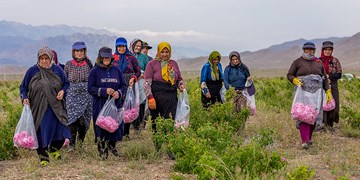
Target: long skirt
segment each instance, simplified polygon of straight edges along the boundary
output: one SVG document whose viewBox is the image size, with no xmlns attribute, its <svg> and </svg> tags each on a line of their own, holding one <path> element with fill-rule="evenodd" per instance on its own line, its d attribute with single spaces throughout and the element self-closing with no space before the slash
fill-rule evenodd
<svg viewBox="0 0 360 180">
<path fill-rule="evenodd" d="M 155 119 L 159 116 L 163 117 L 164 118 L 170 118 L 175 119 L 177 103 L 178 99 L 177 98 L 177 87 L 168 83 L 156 81 L 153 81 L 151 87 L 153 96 L 156 102 L 156 109 L 152 110 L 150 110 L 151 118 L 153 121 L 152 128 L 155 133 L 156 131 L 156 124 Z"/>
<path fill-rule="evenodd" d="M 60 122 L 56 116 L 49 104 L 47 109 L 48 110 L 46 110 L 43 118 L 37 131 L 37 136 L 39 147 L 46 148 L 50 146 L 53 141 L 63 140 L 67 138 L 71 139 L 71 134 L 69 128 L 65 125 Z"/>
<path fill-rule="evenodd" d="M 338 123 L 339 121 L 339 94 L 338 85 L 337 81 L 333 81 L 335 82 L 331 82 L 331 92 L 333 97 L 335 101 L 335 105 L 336 105 L 334 110 L 326 112 L 325 110 L 324 113 L 324 118 L 323 116 L 324 122 L 325 124 L 331 127 L 333 127 L 334 122 Z"/>
<path fill-rule="evenodd" d="M 220 93 L 220 91 L 222 87 L 222 81 L 206 81 L 206 84 L 210 93 L 211 97 L 212 98 L 207 98 L 201 91 L 201 101 L 204 107 L 206 108 L 215 103 L 218 102 L 222 103 Z"/>
</svg>

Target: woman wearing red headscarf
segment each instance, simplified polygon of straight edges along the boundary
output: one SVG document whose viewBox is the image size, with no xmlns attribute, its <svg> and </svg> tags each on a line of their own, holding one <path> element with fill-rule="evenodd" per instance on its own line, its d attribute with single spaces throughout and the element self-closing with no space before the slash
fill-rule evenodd
<svg viewBox="0 0 360 180">
<path fill-rule="evenodd" d="M 334 49 L 333 44 L 333 42 L 329 41 L 325 41 L 322 45 L 322 50 L 320 59 L 321 59 L 324 66 L 325 71 L 329 80 L 331 88 L 331 92 L 333 97 L 335 101 L 335 109 L 331 111 L 324 111 L 324 115 L 323 117 L 326 127 L 330 132 L 334 132 L 334 130 L 333 126 L 334 122 L 338 123 L 339 121 L 339 98 L 338 83 L 338 79 L 340 79 L 342 75 L 342 70 L 340 62 L 337 58 L 333 57 L 332 54 Z"/>
</svg>

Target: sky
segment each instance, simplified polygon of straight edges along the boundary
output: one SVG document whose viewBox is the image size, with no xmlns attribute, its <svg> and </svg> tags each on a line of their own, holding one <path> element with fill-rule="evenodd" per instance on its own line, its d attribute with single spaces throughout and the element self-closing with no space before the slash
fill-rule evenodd
<svg viewBox="0 0 360 180">
<path fill-rule="evenodd" d="M 241 51 L 253 51 L 266 48 L 272 45 L 301 38 L 310 39 L 316 38 L 339 37 L 352 36 L 360 31 L 360 0 L 63 0 L 59 1 L 33 0 L 0 0 L 0 20 L 14 21 L 32 25 L 55 25 L 64 24 L 72 26 L 89 27 L 109 30 L 129 39 L 140 38 L 154 45 L 162 41 L 167 41 L 174 46 L 194 47 L 210 51 L 216 50 L 226 54 L 234 50 Z"/>
</svg>

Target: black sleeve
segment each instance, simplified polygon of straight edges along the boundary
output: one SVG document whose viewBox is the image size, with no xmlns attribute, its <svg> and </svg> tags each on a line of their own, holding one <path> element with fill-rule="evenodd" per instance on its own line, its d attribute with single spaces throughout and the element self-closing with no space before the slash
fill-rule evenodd
<svg viewBox="0 0 360 180">
<path fill-rule="evenodd" d="M 337 80 L 341 78 L 342 74 L 343 73 L 336 73 L 332 74 L 329 74 L 329 79 L 332 80 Z"/>
</svg>

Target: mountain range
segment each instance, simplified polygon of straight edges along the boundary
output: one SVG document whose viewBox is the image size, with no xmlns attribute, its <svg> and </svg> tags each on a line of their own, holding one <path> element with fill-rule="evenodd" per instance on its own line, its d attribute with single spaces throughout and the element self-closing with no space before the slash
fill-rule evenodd
<svg viewBox="0 0 360 180">
<path fill-rule="evenodd" d="M 88 47 L 88 51 L 87 55 L 94 61 L 97 55 L 97 51 L 103 46 L 107 46 L 113 48 L 116 39 L 119 35 L 104 29 L 100 30 L 87 27 L 77 27 L 64 25 L 46 26 L 35 26 L 1 20 L 0 25 L 0 72 L 11 73 L 15 73 L 19 69 L 23 72 L 24 68 L 15 68 L 21 66 L 26 68 L 36 63 L 36 55 L 39 48 L 43 46 L 48 46 L 57 52 L 59 61 L 63 63 L 71 59 L 71 46 L 76 41 L 84 41 Z M 360 69 L 360 32 L 350 37 L 334 37 L 318 39 L 298 39 L 271 46 L 263 49 L 251 52 L 249 51 L 240 52 L 242 62 L 246 64 L 250 69 L 287 69 L 291 66 L 292 61 L 301 56 L 302 51 L 301 46 L 306 41 L 313 41 L 317 46 L 316 55 L 320 56 L 322 42 L 328 40 L 333 41 L 335 45 L 334 53 L 333 55 L 339 59 L 342 65 L 343 69 Z M 188 47 L 172 46 L 172 58 L 178 61 L 181 70 L 186 71 L 200 71 L 210 52 L 194 47 Z M 225 66 L 229 64 L 229 57 L 222 53 L 221 63 Z M 154 48 L 148 52 L 153 56 L 156 52 L 155 44 L 150 44 Z M 128 38 L 128 43 L 132 40 Z"/>
<path fill-rule="evenodd" d="M 311 41 L 315 43 L 317 48 L 316 50 L 316 54 L 319 58 L 321 51 L 321 46 L 322 42 L 329 40 L 334 42 L 334 51 L 333 55 L 339 59 L 344 70 L 360 70 L 360 32 L 350 37 L 336 37 L 320 39 L 304 40 L 306 39 L 299 39 L 282 43 L 283 44 L 274 45 L 267 48 L 252 52 L 248 51 L 242 52 L 240 53 L 242 62 L 246 64 L 250 69 L 288 69 L 294 60 L 301 56 L 302 52 L 302 45 L 307 41 Z M 185 59 L 179 62 L 179 67 L 188 71 L 200 71 L 203 64 L 207 62 L 208 57 L 206 56 L 189 59 Z M 225 66 L 229 64 L 229 56 L 222 56 L 221 61 L 222 65 Z"/>
</svg>

